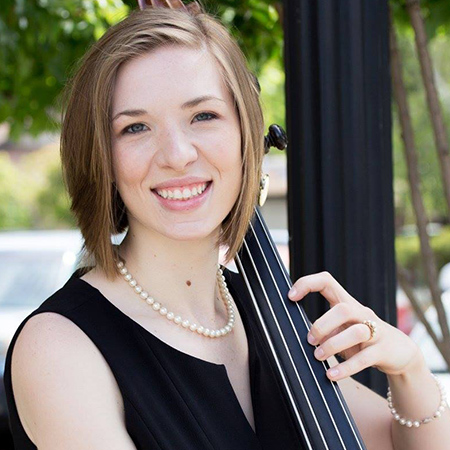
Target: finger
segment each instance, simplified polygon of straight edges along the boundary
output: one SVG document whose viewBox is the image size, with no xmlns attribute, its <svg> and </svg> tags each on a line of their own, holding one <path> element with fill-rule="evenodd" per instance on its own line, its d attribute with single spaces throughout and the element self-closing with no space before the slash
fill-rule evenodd
<svg viewBox="0 0 450 450">
<path fill-rule="evenodd" d="M 359 352 L 347 360 L 333 367 L 327 371 L 327 375 L 331 380 L 336 381 L 353 375 L 359 372 L 368 367 L 375 366 L 378 362 L 378 356 L 377 358 L 378 351 L 376 346 L 369 346 Z"/>
<path fill-rule="evenodd" d="M 334 306 L 315 321 L 312 325 L 308 334 L 308 342 L 314 345 L 318 345 L 320 343 L 336 329 L 346 324 L 350 324 L 362 322 L 367 319 L 373 318 L 374 314 L 372 310 L 359 304 L 359 305 L 342 302 Z M 366 325 L 365 328 L 369 328 Z"/>
<path fill-rule="evenodd" d="M 319 360 L 324 360 L 342 351 L 347 350 L 359 344 L 366 342 L 370 339 L 370 330 L 365 324 L 355 324 L 325 341 L 318 347 L 316 349 L 314 353 L 315 357 Z"/>
<path fill-rule="evenodd" d="M 298 279 L 294 284 L 288 294 L 289 298 L 297 301 L 302 299 L 308 294 L 312 292 L 320 292 L 327 300 L 331 306 L 333 306 L 341 302 L 352 302 L 357 301 L 345 291 L 345 290 L 330 273 L 325 271 L 315 274 L 305 276 Z"/>
</svg>

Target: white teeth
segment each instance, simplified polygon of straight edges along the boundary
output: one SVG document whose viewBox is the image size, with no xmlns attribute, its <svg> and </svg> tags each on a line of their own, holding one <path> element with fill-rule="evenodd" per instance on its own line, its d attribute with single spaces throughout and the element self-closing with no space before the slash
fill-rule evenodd
<svg viewBox="0 0 450 450">
<path fill-rule="evenodd" d="M 194 187 L 192 189 L 184 188 L 183 191 L 176 189 L 173 191 L 165 189 L 157 190 L 158 195 L 159 195 L 163 198 L 173 199 L 178 200 L 186 200 L 199 195 L 203 193 L 207 186 L 207 182 Z"/>
</svg>

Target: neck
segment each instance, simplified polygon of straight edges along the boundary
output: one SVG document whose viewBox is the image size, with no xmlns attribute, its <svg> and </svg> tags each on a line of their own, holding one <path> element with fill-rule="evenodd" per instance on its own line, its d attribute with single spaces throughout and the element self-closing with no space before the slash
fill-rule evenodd
<svg viewBox="0 0 450 450">
<path fill-rule="evenodd" d="M 137 234 L 130 230 L 120 247 L 120 253 L 129 271 L 142 287 L 153 297 L 174 313 L 197 323 L 221 324 L 226 316 L 226 311 L 218 293 L 216 278 L 218 258 L 217 236 L 212 236 L 207 239 L 192 241 L 175 241 L 162 236 L 150 239 L 148 235 L 141 233 Z"/>
</svg>

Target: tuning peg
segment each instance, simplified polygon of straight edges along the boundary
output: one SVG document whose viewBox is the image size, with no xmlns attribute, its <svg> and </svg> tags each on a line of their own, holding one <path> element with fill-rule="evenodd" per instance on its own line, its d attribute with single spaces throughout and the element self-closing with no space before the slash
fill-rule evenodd
<svg viewBox="0 0 450 450">
<path fill-rule="evenodd" d="M 264 145 L 265 153 L 267 154 L 271 147 L 275 147 L 280 150 L 284 150 L 287 146 L 288 142 L 287 135 L 283 128 L 276 124 L 270 125 L 268 134 L 264 138 Z"/>
</svg>

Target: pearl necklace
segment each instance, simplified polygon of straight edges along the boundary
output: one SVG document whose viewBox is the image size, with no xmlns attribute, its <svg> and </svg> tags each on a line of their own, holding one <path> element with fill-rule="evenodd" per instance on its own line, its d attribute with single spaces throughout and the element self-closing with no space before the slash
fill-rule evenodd
<svg viewBox="0 0 450 450">
<path fill-rule="evenodd" d="M 214 330 L 192 323 L 187 319 L 183 320 L 179 315 L 176 315 L 154 299 L 140 286 L 125 266 L 123 262 L 119 261 L 116 265 L 124 279 L 139 297 L 142 299 L 156 311 L 157 311 L 168 320 L 189 330 L 203 336 L 212 338 L 224 336 L 232 331 L 235 323 L 235 318 L 231 294 L 229 292 L 222 270 L 218 264 L 217 275 L 217 279 L 220 295 L 227 308 L 228 314 L 228 323 L 222 328 Z"/>
</svg>

